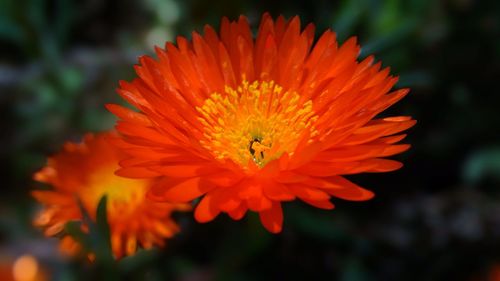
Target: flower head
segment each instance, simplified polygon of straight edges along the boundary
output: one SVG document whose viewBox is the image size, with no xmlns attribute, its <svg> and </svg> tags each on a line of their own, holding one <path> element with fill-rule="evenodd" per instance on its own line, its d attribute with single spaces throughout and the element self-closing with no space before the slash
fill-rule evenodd
<svg viewBox="0 0 500 281">
<path fill-rule="evenodd" d="M 135 112 L 116 105 L 108 105 L 108 109 L 122 119 L 116 127 L 124 138 L 116 142 L 131 158 L 121 163 L 123 168 L 117 172 L 123 176 L 140 178 L 167 176 L 148 193 L 153 199 L 177 202 L 185 202 L 202 197 L 195 211 L 195 218 L 201 222 L 211 221 L 222 211 L 235 219 L 241 219 L 248 210 L 258 212 L 263 225 L 271 232 L 280 232 L 283 216 L 280 202 L 298 199 L 319 208 L 332 209 L 331 196 L 349 200 L 366 200 L 372 198 L 372 193 L 345 179 L 344 175 L 366 172 L 385 172 L 401 168 L 401 163 L 383 158 L 408 150 L 409 144 L 395 144 L 406 136 L 399 133 L 414 125 L 415 121 L 405 116 L 377 118 L 378 114 L 405 96 L 409 89 L 390 91 L 397 79 L 371 57 L 357 61 L 360 48 L 353 37 L 339 47 L 334 32 L 326 31 L 314 44 L 314 27 L 311 23 L 302 30 L 298 16 L 286 21 L 282 16 L 275 21 L 266 13 L 262 19 L 255 40 L 245 16 L 234 22 L 223 18 L 219 35 L 209 26 L 205 26 L 203 35 L 193 32 L 191 41 L 179 36 L 176 45 L 167 42 L 165 49 L 156 48 L 157 60 L 144 55 L 135 69 L 139 77 L 131 82 L 121 82 L 118 93 L 141 112 Z"/>
<path fill-rule="evenodd" d="M 35 219 L 34 224 L 44 228 L 46 236 L 53 236 L 63 232 L 65 224 L 70 221 L 82 221 L 81 209 L 78 200 L 87 213 L 95 220 L 98 203 L 103 196 L 107 194 L 107 217 L 110 229 L 111 246 L 115 257 L 134 254 L 138 244 L 145 248 L 164 244 L 164 239 L 172 236 L 180 230 L 171 217 L 171 213 L 176 210 L 188 210 L 189 206 L 182 204 L 176 204 L 153 202 L 146 198 L 146 193 L 155 181 L 148 179 L 130 179 L 117 176 L 113 172 L 119 167 L 118 162 L 123 159 L 124 154 L 108 143 L 108 139 L 114 136 L 111 132 L 95 135 L 87 134 L 82 143 L 66 143 L 62 152 L 50 158 L 46 167 L 35 174 L 35 180 L 52 185 L 52 190 L 38 190 L 31 193 L 45 207 Z M 61 251 L 73 255 L 80 251 L 81 247 L 71 236 L 63 234 L 60 245 Z"/>
</svg>

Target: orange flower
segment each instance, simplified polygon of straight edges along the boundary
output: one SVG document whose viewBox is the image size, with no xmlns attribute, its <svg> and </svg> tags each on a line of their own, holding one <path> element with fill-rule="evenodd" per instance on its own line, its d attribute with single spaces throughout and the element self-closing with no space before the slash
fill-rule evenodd
<svg viewBox="0 0 500 281">
<path fill-rule="evenodd" d="M 131 83 L 121 81 L 119 94 L 141 112 L 134 112 L 118 105 L 108 105 L 108 109 L 121 119 L 117 126 L 124 139 L 114 142 L 131 156 L 117 173 L 124 176 L 141 178 L 167 176 L 164 180 L 153 188 L 149 195 L 157 200 L 184 202 L 203 196 L 195 211 L 195 218 L 200 222 L 208 222 L 223 211 L 236 220 L 243 217 L 247 210 L 258 212 L 263 225 L 272 233 L 281 232 L 283 218 L 281 202 L 299 199 L 318 208 L 332 209 L 331 196 L 349 200 L 366 200 L 372 198 L 372 193 L 345 179 L 343 175 L 367 172 L 385 172 L 399 169 L 402 163 L 381 158 L 407 150 L 409 145 L 396 143 L 406 137 L 400 132 L 414 125 L 415 121 L 405 116 L 381 118 L 375 116 L 408 94 L 408 88 L 388 93 L 397 80 L 370 57 L 358 62 L 359 47 L 354 37 L 338 47 L 334 32 L 326 31 L 314 45 L 314 26 L 310 23 L 302 32 L 298 16 L 287 21 L 281 16 L 274 22 L 270 15 L 264 14 L 255 40 L 246 18 L 241 16 L 236 23 L 223 18 L 219 35 L 209 26 L 205 26 L 203 35 L 193 32 L 191 41 L 178 36 L 177 46 L 167 42 L 165 49 L 156 48 L 157 60 L 144 55 L 135 69 L 139 77 Z"/>
<path fill-rule="evenodd" d="M 176 210 L 188 210 L 189 206 L 182 204 L 175 205 L 168 203 L 153 202 L 146 198 L 145 194 L 155 181 L 146 179 L 140 180 L 123 178 L 115 175 L 114 171 L 119 167 L 118 162 L 123 158 L 124 154 L 108 143 L 111 133 L 105 133 L 96 135 L 87 134 L 82 143 L 66 143 L 62 152 L 49 159 L 47 166 L 35 174 L 35 180 L 49 184 L 54 188 L 49 191 L 32 191 L 33 196 L 45 206 L 34 221 L 35 226 L 44 227 L 46 236 L 53 236 L 62 232 L 67 221 L 82 221 L 82 216 L 77 199 L 81 200 L 83 209 L 95 220 L 97 206 L 102 196 L 107 195 L 107 217 L 110 229 L 111 246 L 114 254 L 117 258 L 135 253 L 138 243 L 145 248 L 149 248 L 155 245 L 163 246 L 165 238 L 171 237 L 180 230 L 171 217 L 171 213 Z M 60 248 L 63 253 L 73 255 L 81 251 L 81 246 L 71 236 L 63 234 L 61 239 Z"/>
</svg>

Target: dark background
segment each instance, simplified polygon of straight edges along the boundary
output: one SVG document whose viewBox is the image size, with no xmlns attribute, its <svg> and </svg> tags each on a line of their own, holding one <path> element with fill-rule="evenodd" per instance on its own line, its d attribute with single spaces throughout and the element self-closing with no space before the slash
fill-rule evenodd
<svg viewBox="0 0 500 281">
<path fill-rule="evenodd" d="M 154 0 L 140 1 L 0 0 L 0 169 L 1 173 L 0 218 L 0 262 L 7 265 L 19 255 L 30 254 L 36 257 L 51 280 L 107 280 L 111 278 L 133 280 L 500 280 L 493 276 L 500 265 L 500 91 L 500 1 L 448 0 L 394 0 L 314 1 Z M 390 109 L 388 114 L 413 116 L 419 123 L 409 131 L 407 142 L 413 145 L 410 151 L 396 157 L 405 163 L 405 167 L 395 173 L 354 175 L 350 179 L 374 191 L 377 195 L 373 201 L 357 203 L 333 200 L 337 207 L 334 211 L 317 210 L 299 202 L 285 204 L 285 224 L 282 234 L 272 235 L 263 230 L 254 214 L 237 223 L 222 215 L 211 224 L 197 224 L 189 214 L 177 215 L 184 230 L 161 251 L 145 251 L 114 264 L 103 265 L 64 259 L 58 255 L 56 239 L 43 238 L 41 232 L 31 227 L 31 219 L 37 208 L 28 191 L 39 186 L 31 180 L 31 174 L 45 163 L 46 156 L 56 152 L 65 140 L 78 140 L 85 132 L 111 129 L 116 119 L 102 107 L 104 103 L 121 102 L 115 92 L 119 79 L 129 80 L 134 77 L 133 67 L 139 55 L 152 52 L 153 47 L 180 35 L 189 37 L 192 30 L 201 31 L 205 23 L 218 27 L 222 15 L 235 20 L 239 14 L 245 14 L 255 28 L 264 10 L 274 15 L 300 15 L 302 23 L 315 22 L 318 36 L 327 28 L 335 29 L 341 42 L 356 34 L 362 47 L 361 57 L 373 54 L 401 78 L 397 87 L 411 87 L 410 95 Z"/>
</svg>

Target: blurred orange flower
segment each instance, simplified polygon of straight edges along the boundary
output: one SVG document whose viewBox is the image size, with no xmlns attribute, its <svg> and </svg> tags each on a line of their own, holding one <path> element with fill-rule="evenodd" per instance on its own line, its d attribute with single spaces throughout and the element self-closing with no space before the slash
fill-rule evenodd
<svg viewBox="0 0 500 281">
<path fill-rule="evenodd" d="M 377 118 L 378 114 L 405 96 L 408 88 L 389 92 L 397 80 L 370 57 L 358 62 L 359 47 L 353 37 L 339 47 L 334 32 L 326 31 L 313 45 L 315 29 L 311 23 L 302 30 L 298 16 L 287 20 L 281 16 L 275 21 L 265 13 L 254 40 L 247 19 L 242 16 L 235 23 L 223 18 L 219 35 L 211 26 L 205 26 L 203 35 L 193 32 L 191 41 L 179 36 L 176 45 L 167 42 L 165 49 L 155 48 L 158 59 L 142 56 L 136 70 L 139 77 L 130 83 L 121 81 L 118 93 L 141 112 L 135 112 L 117 105 L 108 105 L 108 109 L 122 119 L 116 127 L 124 138 L 114 142 L 132 157 L 121 163 L 122 169 L 116 173 L 133 178 L 167 176 L 149 192 L 150 197 L 160 201 L 185 202 L 202 197 L 195 211 L 195 218 L 200 222 L 208 222 L 223 211 L 236 220 L 242 218 L 248 210 L 258 212 L 263 225 L 272 233 L 281 232 L 283 219 L 281 202 L 299 199 L 318 208 L 332 209 L 331 196 L 349 200 L 366 200 L 373 197 L 372 193 L 345 179 L 343 175 L 367 172 L 384 172 L 396 170 L 403 165 L 399 162 L 382 158 L 403 152 L 410 147 L 406 144 L 395 144 L 405 137 L 401 132 L 414 125 L 415 121 L 406 116 Z"/>
<path fill-rule="evenodd" d="M 104 133 L 96 135 L 87 134 L 82 143 L 66 143 L 62 152 L 48 159 L 48 165 L 34 175 L 35 180 L 52 185 L 52 190 L 38 190 L 31 193 L 45 207 L 34 220 L 35 225 L 44 228 L 45 236 L 53 236 L 63 233 L 60 245 L 62 252 L 70 255 L 74 255 L 81 251 L 81 247 L 71 236 L 63 234 L 64 225 L 70 221 L 82 221 L 82 215 L 78 199 L 87 213 L 95 220 L 97 206 L 102 196 L 107 195 L 107 217 L 110 229 L 112 251 L 116 258 L 133 254 L 136 250 L 138 244 L 145 248 L 149 248 L 155 245 L 163 246 L 165 238 L 171 237 L 180 230 L 171 217 L 171 212 L 178 210 L 188 210 L 190 205 L 153 202 L 146 198 L 146 193 L 155 181 L 146 179 L 140 180 L 123 178 L 115 175 L 114 171 L 118 168 L 118 163 L 125 155 L 107 142 L 113 133 Z M 83 225 L 84 231 L 87 226 Z"/>
</svg>

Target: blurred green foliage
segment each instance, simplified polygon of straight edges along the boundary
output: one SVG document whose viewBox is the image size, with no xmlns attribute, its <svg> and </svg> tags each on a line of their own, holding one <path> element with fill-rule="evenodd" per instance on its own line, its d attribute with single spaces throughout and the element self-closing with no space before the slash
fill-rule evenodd
<svg viewBox="0 0 500 281">
<path fill-rule="evenodd" d="M 0 212 L 0 256 L 16 256 L 28 252 L 37 255 L 54 280 L 364 280 L 486 280 L 492 266 L 500 262 L 500 211 L 498 190 L 500 182 L 500 120 L 497 82 L 500 76 L 500 1 L 449 0 L 445 1 L 415 0 L 268 1 L 230 0 L 198 1 L 150 0 L 146 1 L 0 0 L 0 123 L 2 134 L 0 149 L 3 176 Z M 54 239 L 46 239 L 30 226 L 30 219 L 37 207 L 28 195 L 29 190 L 39 186 L 31 181 L 31 174 L 44 164 L 46 156 L 56 152 L 66 140 L 78 140 L 85 132 L 111 129 L 116 119 L 103 108 L 104 103 L 121 102 L 114 91 L 120 79 L 129 80 L 134 77 L 133 68 L 138 55 L 152 53 L 153 45 L 160 45 L 178 35 L 189 36 L 192 30 L 201 31 L 205 23 L 217 26 L 222 15 L 234 18 L 244 13 L 255 27 L 263 11 L 269 11 L 274 15 L 300 15 L 303 23 L 315 22 L 318 36 L 327 28 L 335 30 L 341 43 L 351 36 L 357 36 L 362 48 L 361 57 L 373 54 L 401 78 L 397 87 L 411 87 L 412 93 L 386 113 L 412 115 L 420 122 L 408 133 L 413 149 L 398 157 L 407 164 L 402 170 L 388 174 L 352 176 L 352 180 L 373 189 L 377 195 L 375 200 L 362 203 L 334 201 L 338 209 L 330 212 L 314 209 L 297 202 L 285 205 L 285 228 L 281 235 L 271 235 L 263 230 L 254 214 L 237 223 L 223 216 L 210 224 L 196 224 L 189 215 L 178 216 L 184 232 L 168 242 L 165 250 L 141 251 L 135 256 L 112 263 L 102 237 L 106 238 L 102 215 L 90 235 L 78 233 L 79 225 L 69 224 L 67 229 L 88 242 L 89 248 L 100 251 L 96 263 L 90 264 L 81 260 L 64 260 L 57 253 Z"/>
</svg>

